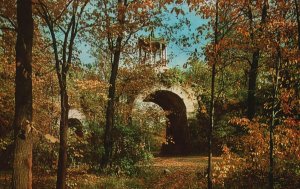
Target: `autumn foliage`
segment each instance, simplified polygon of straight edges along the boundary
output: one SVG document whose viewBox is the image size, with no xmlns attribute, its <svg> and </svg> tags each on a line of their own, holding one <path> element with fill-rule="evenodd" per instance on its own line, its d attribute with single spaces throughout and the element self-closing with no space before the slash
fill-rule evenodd
<svg viewBox="0 0 300 189">
<path fill-rule="evenodd" d="M 34 25 L 32 51 L 32 123 L 28 124 L 33 144 L 33 183 L 38 187 L 54 187 L 57 173 L 59 182 L 57 188 L 80 188 L 82 183 L 91 183 L 90 187 L 123 188 L 207 188 L 208 184 L 217 188 L 300 188 L 300 102 L 299 98 L 300 82 L 300 4 L 298 0 L 246 0 L 161 0 L 157 1 L 143 0 L 55 0 L 33 0 L 32 6 Z M 11 0 L 0 0 L 0 187 L 9 185 L 11 172 L 19 167 L 13 166 L 14 148 L 14 140 L 18 139 L 13 131 L 15 108 L 23 103 L 15 103 L 16 69 L 16 44 L 18 34 L 22 33 L 17 21 L 17 3 Z M 168 89 L 178 86 L 192 91 L 195 96 L 195 112 L 189 115 L 187 133 L 189 140 L 187 149 L 191 149 L 190 155 L 199 155 L 200 162 L 190 157 L 193 162 L 185 164 L 185 158 L 179 163 L 171 157 L 160 164 L 161 158 L 155 158 L 166 142 L 169 112 L 156 104 L 136 101 L 145 91 L 154 88 L 158 84 Z M 151 63 L 163 55 L 153 54 L 151 46 L 142 55 L 137 44 L 141 38 L 149 40 L 158 35 L 163 38 L 165 48 L 182 50 L 168 55 L 170 57 L 187 53 L 189 57 L 177 67 L 163 67 L 159 62 Z M 71 116 L 69 112 L 80 112 L 80 119 Z M 192 27 L 194 16 L 201 25 Z M 126 186 L 127 179 L 135 179 L 130 186 Z M 210 153 L 209 164 L 205 157 Z M 163 61 L 172 63 L 172 58 Z M 82 178 L 87 179 L 80 184 Z M 193 34 L 186 34 L 187 30 Z"/>
</svg>

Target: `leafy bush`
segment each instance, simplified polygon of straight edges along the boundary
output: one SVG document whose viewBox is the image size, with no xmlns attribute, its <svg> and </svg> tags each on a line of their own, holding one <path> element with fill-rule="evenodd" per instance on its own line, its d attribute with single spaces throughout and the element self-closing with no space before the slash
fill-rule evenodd
<svg viewBox="0 0 300 189">
<path fill-rule="evenodd" d="M 43 169 L 43 171 L 49 171 L 54 169 L 55 170 L 57 166 L 58 152 L 58 144 L 49 142 L 49 141 L 42 137 L 41 137 L 34 143 L 33 154 L 33 164 L 36 168 L 41 169 Z"/>
<path fill-rule="evenodd" d="M 146 150 L 145 145 L 145 135 L 140 126 L 133 124 L 126 126 L 120 125 L 116 125 L 114 132 L 114 139 L 113 158 L 111 166 L 108 171 L 111 173 L 120 174 L 133 175 L 137 172 L 139 168 L 138 164 L 142 162 L 144 164 L 148 162 L 152 156 L 150 152 Z"/>
<path fill-rule="evenodd" d="M 178 68 L 172 68 L 165 71 L 166 72 L 161 73 L 158 75 L 160 82 L 164 84 L 165 86 L 170 87 L 174 84 L 180 84 L 184 83 L 186 79 L 184 74 L 183 71 Z"/>
<path fill-rule="evenodd" d="M 235 136 L 234 139 L 236 143 L 234 148 L 243 152 L 240 156 L 234 153 L 225 145 L 223 149 L 223 161 L 215 166 L 214 176 L 215 180 L 215 183 L 227 188 L 234 185 L 237 188 L 245 188 L 248 186 L 253 186 L 253 188 L 267 188 L 268 184 L 269 162 L 269 148 L 268 125 L 261 123 L 259 119 L 251 121 L 245 118 L 236 118 L 231 120 L 231 123 L 241 127 L 248 132 L 243 135 Z M 299 163 L 300 165 L 299 146 L 299 138 L 294 136 L 299 136 L 299 130 L 292 125 L 282 124 L 277 127 L 275 131 L 275 139 L 276 139 L 274 155 L 275 159 L 274 178 L 276 188 L 300 188 L 300 170 Z"/>
<path fill-rule="evenodd" d="M 94 170 L 99 170 L 100 168 L 101 156 L 102 156 L 104 152 L 103 141 L 103 135 L 104 131 L 102 126 L 101 128 L 98 123 L 94 122 L 90 122 L 86 125 L 88 125 L 88 129 L 89 131 L 88 135 L 88 139 L 87 139 L 89 143 L 87 147 L 86 148 L 86 153 L 84 157 L 85 161 L 92 166 Z M 105 124 L 100 124 L 103 125 Z"/>
</svg>

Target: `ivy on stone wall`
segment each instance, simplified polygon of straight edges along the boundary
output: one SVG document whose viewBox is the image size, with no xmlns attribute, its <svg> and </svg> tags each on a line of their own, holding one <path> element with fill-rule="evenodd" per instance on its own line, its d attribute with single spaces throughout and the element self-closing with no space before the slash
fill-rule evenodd
<svg viewBox="0 0 300 189">
<path fill-rule="evenodd" d="M 158 74 L 159 81 L 165 86 L 168 87 L 170 87 L 175 84 L 181 84 L 185 82 L 186 80 L 186 75 L 184 71 L 178 68 L 172 68 L 170 69 L 169 69 L 164 72 Z"/>
</svg>

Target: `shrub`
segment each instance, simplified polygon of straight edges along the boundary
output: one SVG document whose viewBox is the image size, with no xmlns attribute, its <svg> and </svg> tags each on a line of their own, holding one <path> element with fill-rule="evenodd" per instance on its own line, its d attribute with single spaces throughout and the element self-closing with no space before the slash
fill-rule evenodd
<svg viewBox="0 0 300 189">
<path fill-rule="evenodd" d="M 116 125 L 113 135 L 114 139 L 113 158 L 111 166 L 108 171 L 112 173 L 118 174 L 133 175 L 138 172 L 139 168 L 139 163 L 144 163 L 142 164 L 148 163 L 152 155 L 145 147 L 145 134 L 139 126 L 134 124 L 126 126 L 120 125 Z"/>
</svg>

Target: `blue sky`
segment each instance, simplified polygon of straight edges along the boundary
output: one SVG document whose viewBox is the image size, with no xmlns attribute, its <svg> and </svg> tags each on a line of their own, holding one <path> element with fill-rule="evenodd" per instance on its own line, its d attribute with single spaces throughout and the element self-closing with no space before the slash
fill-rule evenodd
<svg viewBox="0 0 300 189">
<path fill-rule="evenodd" d="M 185 13 L 187 14 L 178 16 L 174 13 L 167 13 L 165 22 L 166 24 L 173 25 L 179 23 L 183 19 L 187 19 L 191 22 L 191 27 L 189 28 L 185 26 L 179 29 L 175 32 L 169 35 L 178 39 L 182 36 L 191 36 L 193 33 L 197 33 L 197 27 L 206 23 L 207 21 L 203 19 L 198 15 L 195 14 L 195 12 L 188 12 L 188 5 L 182 5 L 182 9 L 187 12 Z M 186 62 L 188 58 L 190 53 L 197 49 L 199 53 L 200 49 L 208 42 L 203 38 L 206 36 L 201 36 L 200 43 L 191 45 L 192 46 L 184 47 L 176 44 L 175 41 L 168 41 L 168 58 L 169 62 L 168 67 L 182 67 Z M 80 56 L 81 61 L 86 64 L 95 62 L 95 59 L 90 54 L 89 50 L 90 46 L 82 42 L 80 49 L 82 52 Z M 159 37 L 160 31 L 155 31 L 155 35 Z M 174 5 L 170 5 L 168 8 L 171 10 Z"/>
<path fill-rule="evenodd" d="M 188 6 L 185 4 L 180 7 L 187 13 L 185 15 L 181 15 L 177 16 L 176 15 L 175 13 L 171 14 L 168 14 L 169 18 L 167 22 L 169 22 L 170 25 L 175 24 L 179 22 L 183 19 L 188 19 L 190 22 L 190 27 L 184 26 L 178 30 L 178 32 L 172 34 L 175 38 L 180 38 L 180 36 L 190 36 L 194 33 L 195 34 L 197 34 L 197 28 L 202 25 L 207 23 L 207 20 L 202 19 L 201 17 L 194 12 L 189 12 L 188 10 Z M 196 44 L 191 44 L 191 46 L 185 47 L 176 44 L 175 41 L 169 41 L 168 46 L 168 50 L 172 56 L 169 57 L 169 66 L 171 67 L 175 67 L 177 66 L 182 67 L 183 64 L 186 63 L 190 53 L 195 51 L 196 48 L 198 52 L 199 52 L 204 45 L 206 45 L 207 41 L 205 40 L 205 36 L 201 36 L 201 38 L 200 43 Z M 172 6 L 169 8 L 172 9 Z"/>
</svg>

